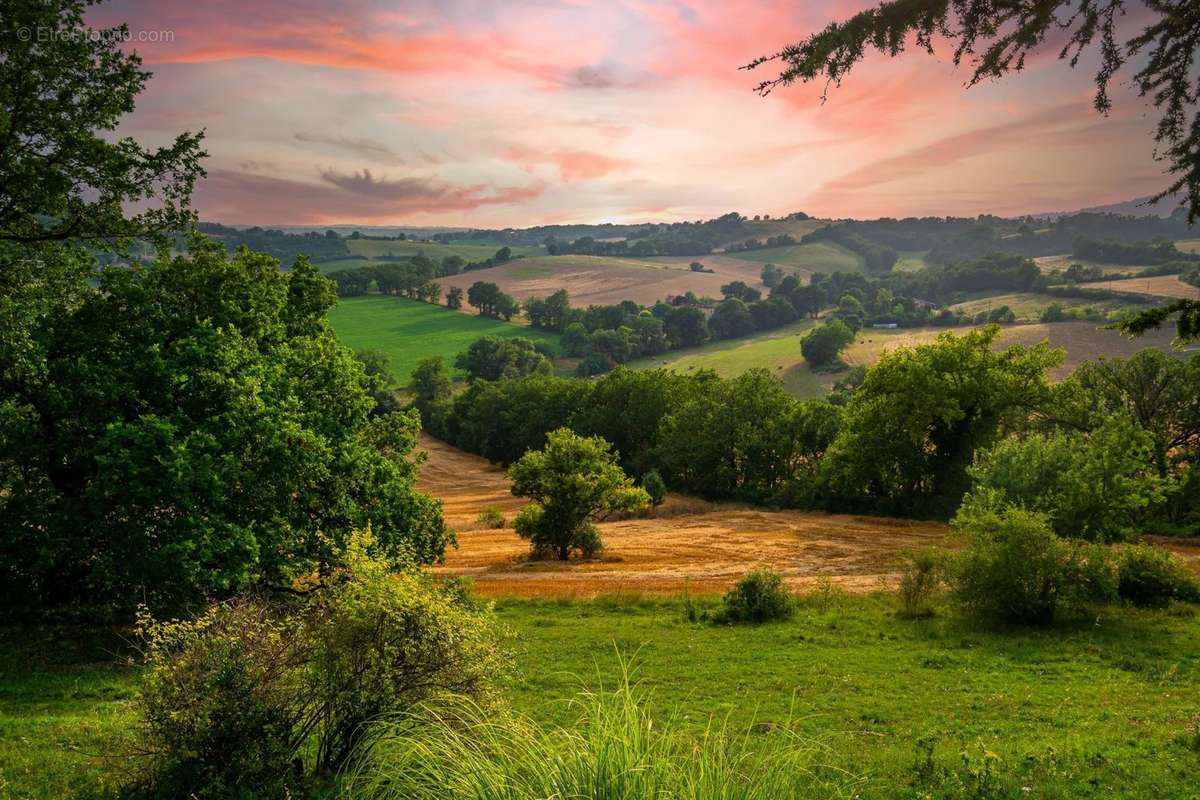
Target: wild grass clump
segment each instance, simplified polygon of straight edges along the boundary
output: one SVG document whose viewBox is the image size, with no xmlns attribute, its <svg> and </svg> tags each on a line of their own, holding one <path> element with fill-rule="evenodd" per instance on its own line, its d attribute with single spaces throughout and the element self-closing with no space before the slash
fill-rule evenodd
<svg viewBox="0 0 1200 800">
<path fill-rule="evenodd" d="M 933 602 L 944 587 L 948 574 L 948 566 L 947 554 L 943 551 L 930 548 L 904 553 L 901 560 L 901 575 L 897 593 L 900 605 L 897 615 L 908 620 L 931 616 L 933 612 Z"/>
<path fill-rule="evenodd" d="M 496 506 L 488 506 L 476 517 L 476 523 L 480 526 L 485 528 L 496 529 L 504 528 L 507 524 L 507 520 L 501 511 Z"/>
<path fill-rule="evenodd" d="M 581 712 L 576 725 L 543 727 L 517 714 L 498 715 L 469 702 L 453 710 L 435 709 L 378 723 L 373 736 L 345 780 L 345 796 L 351 800 L 447 800 L 454 797 L 476 800 L 543 800 L 551 798 L 578 800 L 646 800 L 654 797 L 675 800 L 773 800 L 796 797 L 840 797 L 855 778 L 818 766 L 819 746 L 782 726 L 773 726 L 768 734 L 731 731 L 727 725 L 711 724 L 698 735 L 687 735 L 670 724 L 660 725 L 647 710 L 646 702 L 625 676 L 614 691 L 585 694 L 576 702 Z"/>
<path fill-rule="evenodd" d="M 752 571 L 739 580 L 723 597 L 720 607 L 713 616 L 713 621 L 719 623 L 759 623 L 790 618 L 795 611 L 795 599 L 787 588 L 780 574 L 768 568 L 761 568 Z"/>
</svg>

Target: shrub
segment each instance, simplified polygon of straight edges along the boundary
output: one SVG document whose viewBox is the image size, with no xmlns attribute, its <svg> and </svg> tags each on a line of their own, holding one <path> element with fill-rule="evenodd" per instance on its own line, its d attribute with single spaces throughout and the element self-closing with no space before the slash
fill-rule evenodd
<svg viewBox="0 0 1200 800">
<path fill-rule="evenodd" d="M 371 537 L 358 535 L 347 545 L 343 565 L 301 601 L 282 607 L 248 596 L 214 606 L 194 621 L 157 623 L 144 616 L 140 623 L 147 663 L 138 709 L 141 723 L 135 734 L 135 750 L 150 756 L 138 789 L 152 797 L 240 798 L 249 796 L 278 797 L 300 794 L 317 777 L 343 768 L 371 719 L 455 695 L 490 702 L 492 683 L 507 667 L 490 614 L 465 595 L 459 583 L 440 589 L 425 575 L 412 569 L 393 576 L 389 562 L 369 556 Z"/>
<path fill-rule="evenodd" d="M 495 529 L 506 527 L 506 519 L 496 506 L 488 506 L 476 517 L 476 523 L 484 527 Z"/>
<path fill-rule="evenodd" d="M 1154 446 L 1152 436 L 1122 416 L 1110 417 L 1090 433 L 1061 433 L 1048 436 L 1033 435 L 1023 439 L 1005 438 L 988 450 L 980 453 L 968 472 L 973 481 L 973 491 L 963 500 L 963 507 L 999 507 L 1012 504 L 1045 514 L 1056 535 L 1101 541 L 1121 540 L 1133 534 L 1148 512 L 1163 501 L 1165 483 L 1154 468 Z"/>
<path fill-rule="evenodd" d="M 651 470 L 644 475 L 642 479 L 642 488 L 648 493 L 652 506 L 659 506 L 665 501 L 667 493 L 667 488 L 660 474 L 655 470 Z"/>
<path fill-rule="evenodd" d="M 1113 568 L 1104 548 L 1096 545 L 1072 544 L 1060 539 L 1051 530 L 1045 515 L 1015 507 L 1006 507 L 1000 510 L 963 509 L 955 519 L 955 525 L 965 529 L 969 537 L 968 549 L 957 558 L 954 567 L 954 585 L 957 598 L 973 614 L 998 621 L 1038 625 L 1052 622 L 1060 605 L 1078 606 L 1115 599 L 1116 589 Z"/>
<path fill-rule="evenodd" d="M 900 603 L 899 616 L 909 619 L 932 615 L 931 601 L 944 584 L 946 560 L 946 553 L 933 549 L 924 549 L 907 553 L 902 556 L 901 575 L 898 591 Z"/>
<path fill-rule="evenodd" d="M 740 580 L 722 597 L 722 604 L 714 617 L 714 621 L 725 623 L 758 623 L 789 618 L 795 609 L 794 599 L 784 583 L 781 574 L 766 568 L 752 570 Z"/>
<path fill-rule="evenodd" d="M 143 614 L 138 621 L 148 663 L 137 708 L 142 723 L 135 735 L 135 751 L 148 757 L 139 788 L 149 796 L 166 798 L 194 796 L 199 799 L 236 797 L 240 791 L 282 797 L 303 781 L 291 768 L 299 746 L 295 736 L 308 714 L 297 679 L 297 669 L 304 663 L 307 644 L 297 626 L 277 617 L 264 602 L 248 597 L 215 606 L 193 621 L 156 623 Z"/>
<path fill-rule="evenodd" d="M 1164 607 L 1173 601 L 1200 602 L 1200 583 L 1179 560 L 1166 551 L 1152 546 L 1129 545 L 1122 548 L 1118 558 L 1118 593 L 1121 598 L 1137 606 L 1152 607 Z"/>
</svg>

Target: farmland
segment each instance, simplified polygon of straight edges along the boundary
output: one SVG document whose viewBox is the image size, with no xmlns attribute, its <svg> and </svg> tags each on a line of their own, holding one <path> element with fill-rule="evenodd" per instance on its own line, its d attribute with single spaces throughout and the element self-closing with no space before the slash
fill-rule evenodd
<svg viewBox="0 0 1200 800">
<path fill-rule="evenodd" d="M 343 344 L 354 350 L 367 349 L 383 351 L 390 356 L 392 372 L 399 383 L 403 385 L 418 362 L 433 355 L 442 355 L 452 364 L 454 356 L 466 349 L 476 339 L 487 335 L 520 336 L 555 343 L 558 337 L 520 325 L 452 311 L 443 306 L 433 305 L 398 297 L 373 295 L 342 299 L 329 315 L 330 323 Z"/>
<path fill-rule="evenodd" d="M 680 373 L 700 369 L 711 369 L 723 377 L 733 377 L 753 367 L 768 369 L 781 380 L 786 388 L 797 397 L 806 398 L 819 396 L 829 388 L 810 371 L 800 354 L 799 338 L 814 325 L 810 320 L 752 336 L 738 339 L 713 342 L 699 347 L 666 353 L 658 357 L 630 362 L 632 368 L 649 368 L 664 367 Z"/>
<path fill-rule="evenodd" d="M 998 345 L 1002 347 L 1017 344 L 1029 346 L 1042 341 L 1049 341 L 1052 346 L 1062 348 L 1067 352 L 1063 365 L 1051 371 L 1051 378 L 1061 379 L 1081 363 L 1101 356 L 1126 358 L 1145 348 L 1154 348 L 1183 357 L 1189 355 L 1194 348 L 1180 351 L 1172 347 L 1173 332 L 1168 329 L 1150 331 L 1136 339 L 1126 338 L 1117 331 L 1100 328 L 1098 323 L 1085 321 L 1068 321 L 1055 323 L 1039 323 L 1008 326 L 1003 328 Z M 872 365 L 888 350 L 931 342 L 946 329 L 934 328 L 905 330 L 875 330 L 863 331 L 855 342 L 844 352 L 843 357 L 850 364 Z"/>
<path fill-rule="evenodd" d="M 1157 297 L 1196 299 L 1200 298 L 1200 288 L 1185 283 L 1175 275 L 1163 275 L 1143 278 L 1139 277 L 1120 280 L 1113 280 L 1088 284 L 1089 287 L 1114 291 L 1151 295 Z"/>
<path fill-rule="evenodd" d="M 1042 312 L 1051 305 L 1056 304 L 1065 309 L 1077 308 L 1090 309 L 1103 313 L 1127 308 L 1130 304 L 1116 300 L 1100 300 L 1052 295 L 1043 293 L 1027 292 L 1004 293 L 986 292 L 950 306 L 950 308 L 972 316 L 981 312 L 987 312 L 1007 305 L 1019 321 L 1039 321 Z"/>
<path fill-rule="evenodd" d="M 504 245 L 493 242 L 482 242 L 478 240 L 453 240 L 448 243 L 400 240 L 348 239 L 347 244 L 352 254 L 375 258 L 387 256 L 400 257 L 408 257 L 422 254 L 437 261 L 447 256 L 456 255 L 467 261 L 481 261 L 490 257 Z M 514 256 L 534 255 L 545 252 L 541 247 L 514 245 L 509 247 Z"/>
<path fill-rule="evenodd" d="M 438 279 L 443 288 L 458 286 L 465 290 L 476 281 L 494 282 L 505 292 L 521 300 L 546 296 L 559 289 L 567 289 L 573 305 L 607 304 L 630 300 L 647 306 L 667 296 L 692 291 L 701 296 L 720 296 L 720 286 L 734 279 L 757 283 L 761 266 L 739 259 L 724 257 L 641 259 L 578 255 L 559 255 L 524 258 L 491 268 Z M 691 271 L 688 264 L 697 259 L 712 269 L 712 273 Z"/>
<path fill-rule="evenodd" d="M 760 263 L 775 263 L 778 267 L 793 268 L 806 275 L 816 272 L 830 273 L 835 272 L 857 272 L 863 270 L 863 261 L 862 257 L 834 242 L 821 241 L 810 243 L 740 252 L 737 256 Z"/>
</svg>

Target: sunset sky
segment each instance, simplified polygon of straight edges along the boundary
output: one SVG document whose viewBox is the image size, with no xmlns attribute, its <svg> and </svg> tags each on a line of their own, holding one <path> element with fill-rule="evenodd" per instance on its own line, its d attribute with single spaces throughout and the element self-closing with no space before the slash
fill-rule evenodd
<svg viewBox="0 0 1200 800">
<path fill-rule="evenodd" d="M 871 58 L 821 105 L 819 85 L 790 87 L 762 99 L 751 90 L 771 66 L 747 74 L 737 67 L 867 5 L 851 0 L 776 3 L 693 0 L 362 2 L 116 0 L 91 13 L 92 24 L 129 23 L 136 49 L 155 75 L 123 132 L 159 144 L 182 130 L 207 129 L 208 177 L 195 195 L 201 218 L 232 223 L 523 226 L 545 223 L 698 219 L 728 212 L 858 217 L 1031 212 L 1071 209 L 1143 196 L 1161 187 L 1161 166 L 1152 160 L 1152 114 L 1122 85 L 1115 90 L 1116 109 L 1105 119 L 1092 110 L 1092 61 L 1072 71 L 1050 53 L 1004 81 L 963 90 L 968 71 L 954 68 L 947 53 Z"/>
</svg>

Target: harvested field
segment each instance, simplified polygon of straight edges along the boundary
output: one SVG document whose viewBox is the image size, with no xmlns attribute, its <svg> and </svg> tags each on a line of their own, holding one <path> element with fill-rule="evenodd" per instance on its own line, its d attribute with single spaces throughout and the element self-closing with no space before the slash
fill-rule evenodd
<svg viewBox="0 0 1200 800">
<path fill-rule="evenodd" d="M 1150 295 L 1159 297 L 1193 299 L 1200 299 L 1200 288 L 1185 283 L 1175 275 L 1159 276 L 1097 282 L 1085 284 L 1086 288 L 1091 288 Z"/>
<path fill-rule="evenodd" d="M 674 595 L 686 590 L 700 595 L 721 592 L 755 566 L 767 565 L 780 571 L 794 588 L 805 588 L 823 576 L 851 591 L 869 592 L 895 582 L 897 557 L 904 550 L 934 546 L 956 546 L 957 536 L 942 523 L 797 511 L 768 511 L 737 504 L 717 504 L 673 494 L 652 516 L 601 523 L 606 552 L 598 559 L 566 562 L 529 560 L 527 544 L 509 527 L 487 530 L 474 523 L 479 511 L 494 506 L 510 520 L 523 501 L 512 496 L 502 468 L 422 434 L 419 447 L 430 455 L 422 470 L 420 488 L 442 499 L 448 523 L 458 531 L 459 549 L 448 551 L 445 565 L 433 570 L 440 575 L 469 575 L 480 593 L 488 596 L 584 598 L 606 595 Z M 1200 573 L 1200 544 L 1158 537 L 1154 540 L 1182 557 Z"/>
<path fill-rule="evenodd" d="M 1184 358 L 1197 348 L 1179 350 L 1170 346 L 1174 333 L 1170 325 L 1131 340 L 1116 331 L 1101 328 L 1100 323 L 1085 321 L 1066 321 L 1056 323 L 1036 323 L 1007 326 L 1002 329 L 998 344 L 1001 348 L 1012 344 L 1032 345 L 1047 339 L 1052 346 L 1066 349 L 1065 363 L 1051 371 L 1051 378 L 1058 380 L 1064 378 L 1081 363 L 1101 356 L 1126 358 L 1145 348 L 1155 348 Z M 842 356 L 850 364 L 874 365 L 885 351 L 902 347 L 930 343 L 941 333 L 948 331 L 958 334 L 965 333 L 968 328 L 921 328 L 892 330 L 864 330 Z"/>
<path fill-rule="evenodd" d="M 424 436 L 420 444 L 430 455 L 422 471 L 421 488 L 443 499 L 448 522 L 459 531 L 459 549 L 450 551 L 440 574 L 469 575 L 483 595 L 583 597 L 614 594 L 677 594 L 686 589 L 699 593 L 720 592 L 753 567 L 766 564 L 782 572 L 793 585 L 802 588 L 823 575 L 851 590 L 870 591 L 894 579 L 896 555 L 904 549 L 947 543 L 951 538 L 949 528 L 938 523 L 801 512 L 771 512 L 733 504 L 714 504 L 674 495 L 650 517 L 602 523 L 600 527 L 607 549 L 601 558 L 585 561 L 529 561 L 527 544 L 510 529 L 480 529 L 473 520 L 482 509 L 493 505 L 510 517 L 522 502 L 510 495 L 503 470 L 481 459 Z"/>
<path fill-rule="evenodd" d="M 564 287 L 568 292 L 573 306 L 582 307 L 591 304 L 613 304 L 628 299 L 647 306 L 669 295 L 682 294 L 690 290 L 701 296 L 720 297 L 720 286 L 735 279 L 757 286 L 762 265 L 740 259 L 723 256 L 677 259 L 639 259 L 598 256 L 566 255 L 522 258 L 497 267 L 437 279 L 445 291 L 451 286 L 458 286 L 465 291 L 477 281 L 494 282 L 503 290 L 521 300 L 546 296 Z M 689 263 L 698 259 L 714 272 L 691 272 Z M 470 307 L 464 306 L 464 312 L 475 313 Z"/>
</svg>

